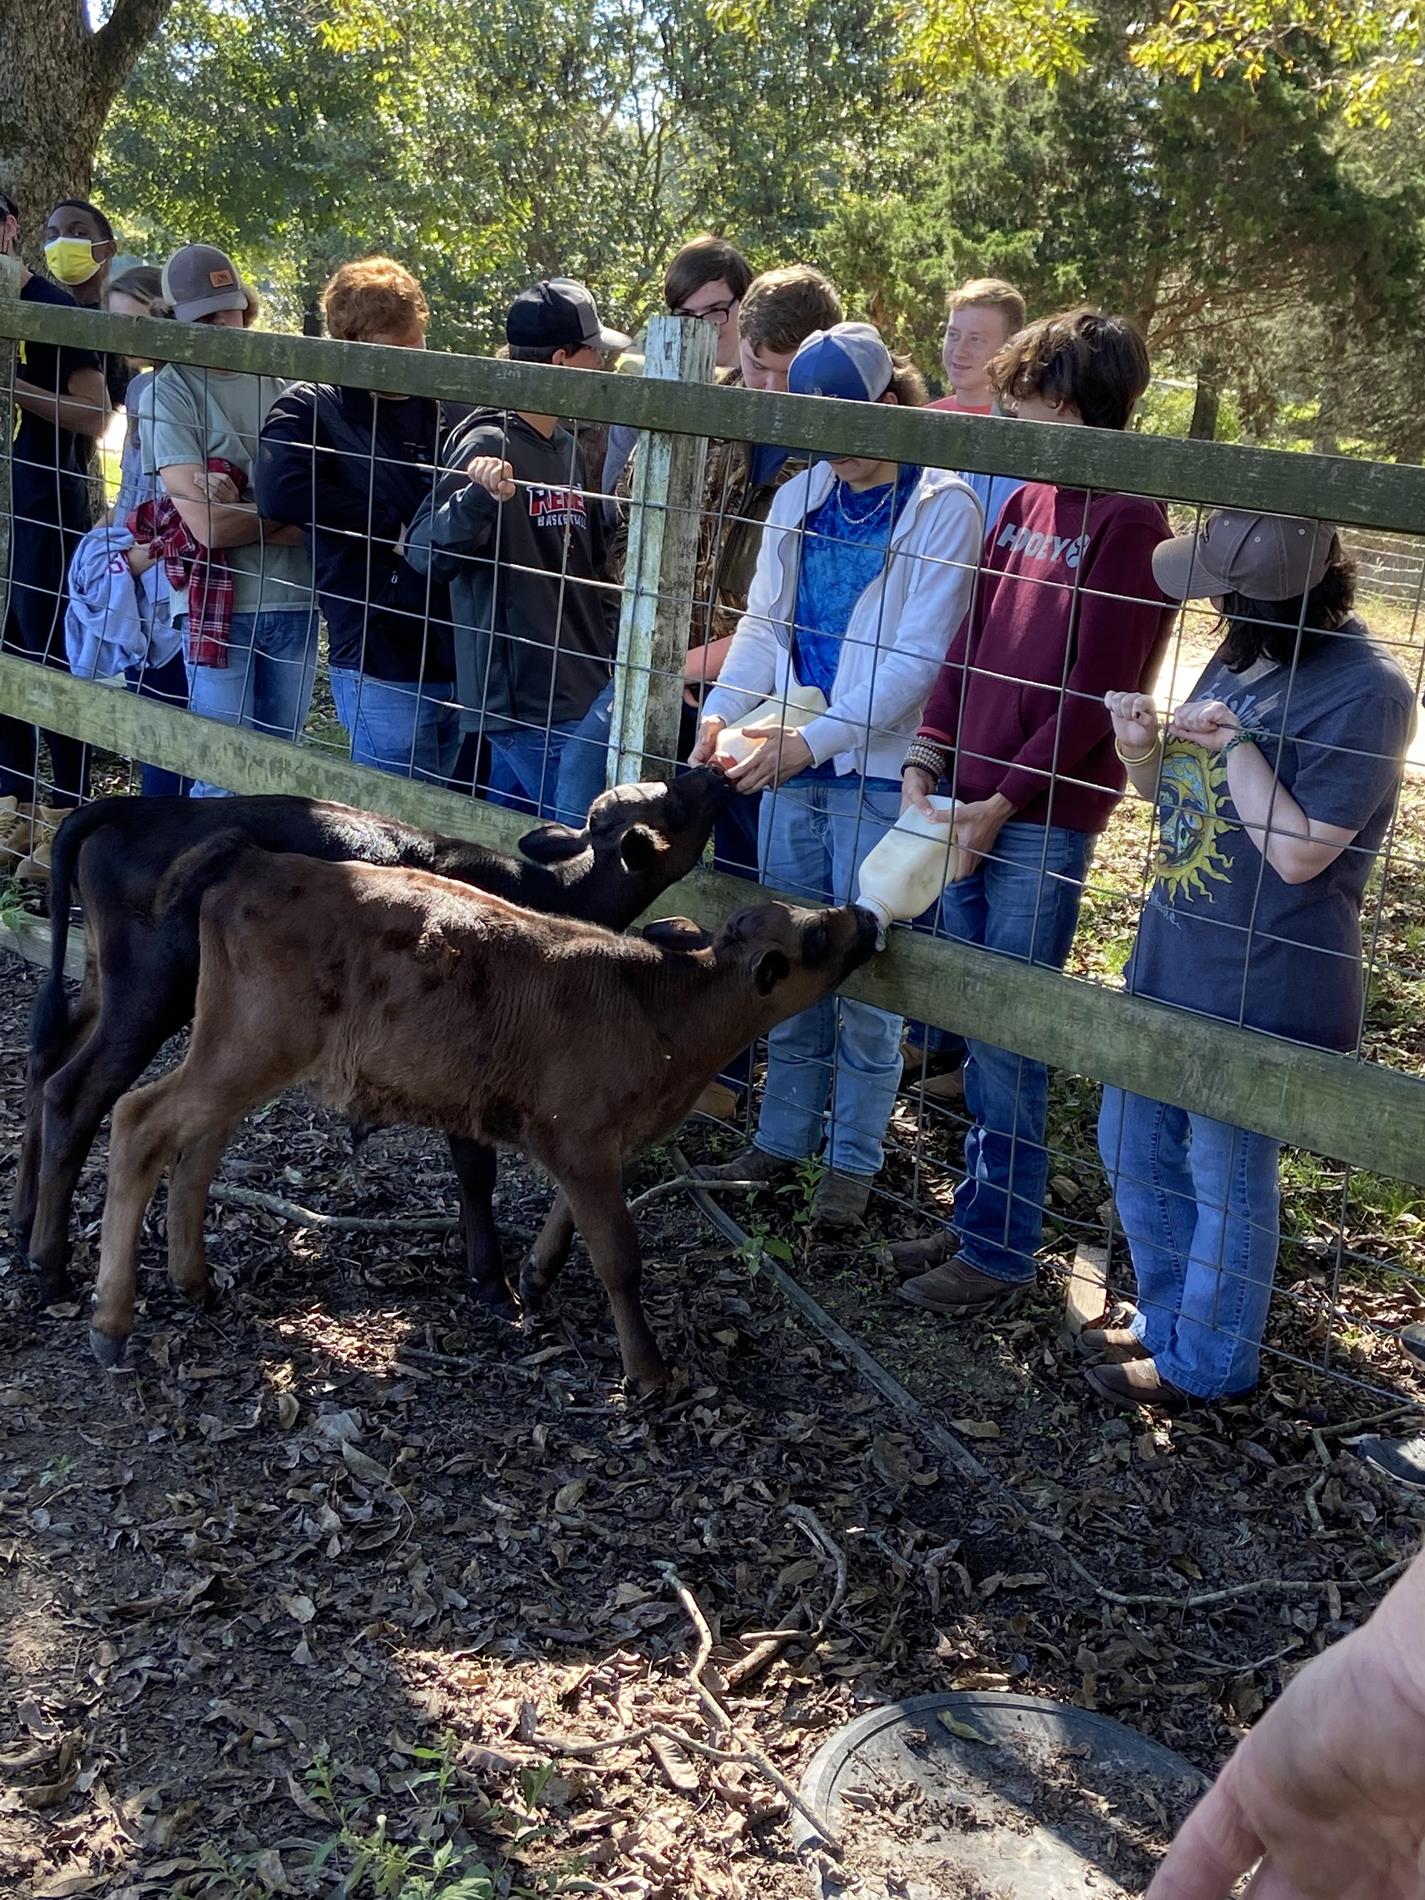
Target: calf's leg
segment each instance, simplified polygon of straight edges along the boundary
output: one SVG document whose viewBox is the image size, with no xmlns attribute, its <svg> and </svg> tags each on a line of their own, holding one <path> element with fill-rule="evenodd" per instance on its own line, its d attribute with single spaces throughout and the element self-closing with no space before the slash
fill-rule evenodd
<svg viewBox="0 0 1425 1900">
<path fill-rule="evenodd" d="M 522 1263 L 519 1282 L 520 1297 L 526 1306 L 537 1309 L 567 1261 L 576 1231 L 574 1217 L 567 1197 L 562 1189 L 558 1192 L 544 1224 Z"/>
<path fill-rule="evenodd" d="M 137 1246 L 145 1211 L 164 1168 L 180 1146 L 186 1124 L 181 1117 L 183 1069 L 160 1081 L 126 1096 L 115 1110 L 110 1137 L 108 1184 L 101 1233 L 101 1250 L 89 1336 L 92 1350 L 100 1363 L 111 1367 L 121 1363 L 133 1320 Z"/>
<path fill-rule="evenodd" d="M 211 1182 L 233 1132 L 229 1123 L 196 1135 L 186 1135 L 170 1170 L 167 1210 L 168 1240 L 168 1271 L 173 1285 L 194 1303 L 206 1305 L 211 1301 L 211 1287 L 204 1238 L 204 1224 Z"/>
<path fill-rule="evenodd" d="M 178 1167 L 178 1225 L 176 1277 L 187 1292 L 189 1278 L 206 1277 L 206 1266 L 195 1266 L 202 1253 L 199 1187 L 203 1198 L 232 1126 L 250 1110 L 271 1097 L 302 1071 L 302 1064 L 265 1048 L 250 1025 L 215 1009 L 215 1026 L 206 1032 L 201 1017 L 186 1061 L 172 1074 L 125 1097 L 115 1109 L 110 1138 L 108 1184 L 90 1334 L 91 1347 L 102 1365 L 120 1364 L 132 1325 L 135 1290 L 135 1256 L 144 1213 L 164 1166 L 184 1149 L 190 1158 Z"/>
<path fill-rule="evenodd" d="M 78 995 L 69 1005 L 62 1031 L 51 1024 L 33 1029 L 27 1061 L 24 1129 L 12 1196 L 10 1220 L 13 1235 L 19 1252 L 29 1254 L 38 1193 L 38 1174 L 41 1166 L 45 1085 L 56 1072 L 72 1058 L 91 1032 L 98 1013 L 98 987 L 88 976 Z"/>
<path fill-rule="evenodd" d="M 480 1302 L 503 1317 L 513 1317 L 514 1308 L 504 1273 L 499 1233 L 493 1214 L 493 1197 L 498 1165 L 497 1151 L 477 1141 L 452 1134 L 447 1139 L 457 1179 L 468 1277 L 472 1288 Z"/>
<path fill-rule="evenodd" d="M 641 1394 L 649 1394 L 667 1384 L 669 1373 L 642 1309 L 640 1297 L 641 1258 L 635 1225 L 624 1201 L 620 1166 L 614 1161 L 605 1171 L 558 1169 L 557 1178 L 567 1200 L 572 1219 L 583 1236 L 609 1300 L 626 1376 Z"/>
</svg>

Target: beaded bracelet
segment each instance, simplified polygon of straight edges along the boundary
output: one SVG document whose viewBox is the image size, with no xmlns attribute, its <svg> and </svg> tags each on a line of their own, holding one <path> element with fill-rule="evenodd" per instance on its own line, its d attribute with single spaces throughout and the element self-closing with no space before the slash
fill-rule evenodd
<svg viewBox="0 0 1425 1900">
<path fill-rule="evenodd" d="M 1218 758 L 1223 764 L 1235 748 L 1243 744 L 1257 744 L 1259 736 L 1256 732 L 1243 728 L 1234 733 L 1219 750 Z"/>
<path fill-rule="evenodd" d="M 938 780 L 944 776 L 948 759 L 946 751 L 927 741 L 916 740 L 909 748 L 902 763 L 902 774 L 908 767 L 915 767 L 933 775 Z"/>
</svg>

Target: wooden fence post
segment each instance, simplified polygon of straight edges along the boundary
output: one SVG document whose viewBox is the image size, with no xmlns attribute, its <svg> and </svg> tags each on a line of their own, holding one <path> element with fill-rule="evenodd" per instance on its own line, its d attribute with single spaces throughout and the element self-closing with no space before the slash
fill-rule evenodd
<svg viewBox="0 0 1425 1900">
<path fill-rule="evenodd" d="M 707 443 L 705 438 L 650 430 L 639 437 L 628 536 L 608 759 L 608 784 L 666 776 L 678 755 L 683 669 L 688 644 Z M 657 315 L 647 325 L 644 377 L 706 383 L 714 371 L 716 328 L 705 321 Z"/>
</svg>

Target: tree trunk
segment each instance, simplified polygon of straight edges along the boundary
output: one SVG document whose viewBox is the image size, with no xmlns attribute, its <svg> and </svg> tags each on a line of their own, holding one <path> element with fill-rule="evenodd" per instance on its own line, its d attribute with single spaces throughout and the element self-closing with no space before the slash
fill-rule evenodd
<svg viewBox="0 0 1425 1900">
<path fill-rule="evenodd" d="M 68 195 L 88 196 L 95 154 L 109 109 L 143 48 L 156 33 L 173 0 L 117 0 L 100 30 L 91 30 L 84 0 L 12 0 L 4 10 L 4 57 L 0 61 L 0 183 L 15 197 L 21 212 L 21 246 L 29 263 L 38 264 L 45 217 L 56 202 Z"/>
<path fill-rule="evenodd" d="M 1194 406 L 1188 433 L 1190 439 L 1211 441 L 1216 439 L 1222 393 L 1220 378 L 1220 366 L 1216 358 L 1205 355 L 1198 368 Z"/>
</svg>

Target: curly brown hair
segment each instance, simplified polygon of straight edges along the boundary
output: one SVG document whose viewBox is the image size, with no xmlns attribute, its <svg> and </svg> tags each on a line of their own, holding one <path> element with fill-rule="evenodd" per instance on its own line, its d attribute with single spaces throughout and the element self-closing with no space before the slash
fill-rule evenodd
<svg viewBox="0 0 1425 1900">
<path fill-rule="evenodd" d="M 355 260 L 339 267 L 322 291 L 321 301 L 329 336 L 343 340 L 368 341 L 377 336 L 426 329 L 431 311 L 419 281 L 408 269 L 390 257 L 378 255 Z"/>
<path fill-rule="evenodd" d="M 1030 397 L 1072 403 L 1088 426 L 1123 430 L 1151 377 L 1145 334 L 1134 320 L 1084 307 L 1035 321 L 1015 335 L 991 361 L 986 374 L 997 395 L 1007 404 Z"/>
</svg>

